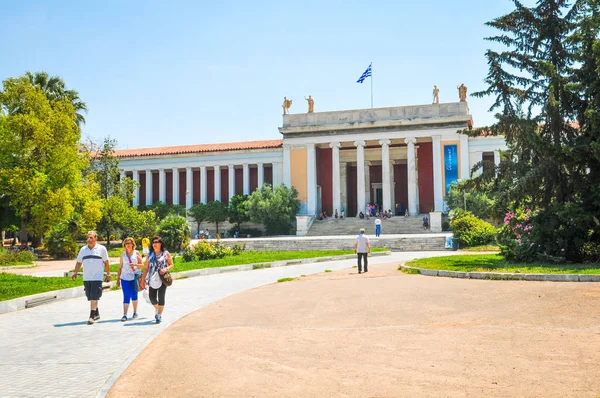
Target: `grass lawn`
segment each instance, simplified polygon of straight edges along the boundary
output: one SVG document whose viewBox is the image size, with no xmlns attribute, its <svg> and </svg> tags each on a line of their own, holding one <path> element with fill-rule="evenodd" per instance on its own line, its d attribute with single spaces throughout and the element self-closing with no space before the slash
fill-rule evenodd
<svg viewBox="0 0 600 398">
<path fill-rule="evenodd" d="M 236 256 L 230 256 L 219 259 L 189 262 L 183 262 L 181 257 L 174 257 L 174 263 L 175 267 L 173 272 L 178 272 L 196 269 L 220 267 L 226 266 L 299 259 L 333 256 L 349 254 L 353 254 L 353 250 L 317 250 L 313 251 L 295 252 L 275 251 L 271 252 L 249 251 Z M 16 275 L 5 273 L 0 273 L 0 301 L 7 300 L 18 297 L 60 289 L 83 285 L 81 277 L 76 281 L 72 281 L 70 278 L 60 277 L 46 278 Z M 118 268 L 118 264 L 111 264 L 110 268 L 112 272 L 117 272 Z M 373 252 L 382 252 L 389 251 L 388 249 L 374 248 Z M 84 272 L 80 269 L 80 276 Z"/>
<path fill-rule="evenodd" d="M 497 252 L 500 250 L 499 246 L 495 245 L 480 245 L 482 246 L 477 246 L 462 248 L 459 249 L 461 250 L 475 252 L 492 251 Z"/>
<path fill-rule="evenodd" d="M 84 285 L 81 279 L 72 282 L 71 278 L 59 277 L 36 277 L 6 273 L 0 273 L 0 301 L 8 300 L 19 297 L 56 290 L 80 286 Z"/>
<path fill-rule="evenodd" d="M 17 262 L 13 263 L 5 264 L 0 264 L 0 267 L 5 267 L 22 266 L 30 266 L 34 265 L 33 263 L 25 262 Z"/>
<path fill-rule="evenodd" d="M 504 257 L 498 254 L 475 254 L 471 255 L 462 255 L 435 257 L 414 260 L 406 263 L 409 266 L 428 269 L 467 272 L 498 272 L 513 273 L 517 271 L 521 273 L 571 274 L 600 274 L 600 263 L 582 264 L 554 264 L 538 262 L 526 264 L 524 263 L 515 263 L 505 260 Z"/>
<path fill-rule="evenodd" d="M 314 251 L 291 252 L 283 251 L 274 251 L 270 252 L 262 251 L 254 251 L 244 252 L 236 256 L 230 256 L 219 259 L 189 262 L 183 262 L 181 257 L 174 258 L 174 267 L 173 272 L 178 272 L 196 269 L 210 268 L 237 265 L 288 260 L 311 258 L 344 255 L 349 254 L 353 254 L 353 250 L 316 250 Z M 374 248 L 372 252 L 382 252 L 389 251 L 388 249 Z"/>
</svg>

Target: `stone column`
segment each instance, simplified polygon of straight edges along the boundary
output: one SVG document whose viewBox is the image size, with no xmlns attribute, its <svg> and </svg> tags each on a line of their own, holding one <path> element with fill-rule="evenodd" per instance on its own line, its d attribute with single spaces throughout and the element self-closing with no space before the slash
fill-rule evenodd
<svg viewBox="0 0 600 398">
<path fill-rule="evenodd" d="M 475 153 L 476 159 L 476 163 L 481 163 L 483 160 L 483 153 L 482 151 L 478 151 Z M 474 175 L 479 175 L 483 174 L 483 165 L 482 165 L 475 171 Z"/>
<path fill-rule="evenodd" d="M 494 153 L 494 163 L 496 167 L 498 167 L 500 163 L 501 159 L 500 158 L 500 152 L 499 150 L 495 150 Z"/>
<path fill-rule="evenodd" d="M 139 174 L 138 170 L 132 170 L 132 179 L 137 183 L 134 192 L 134 196 L 132 202 L 133 206 L 135 207 L 139 205 L 139 195 L 140 191 L 139 180 Z"/>
<path fill-rule="evenodd" d="M 187 166 L 186 171 L 186 209 L 190 209 L 192 207 L 193 203 L 193 175 L 192 168 Z"/>
<path fill-rule="evenodd" d="M 340 207 L 340 217 L 341 215 L 341 206 L 343 206 L 346 212 L 348 207 L 347 202 L 347 163 L 345 162 L 341 162 L 339 167 L 340 169 L 340 194 L 341 198 Z"/>
<path fill-rule="evenodd" d="M 249 195 L 250 193 L 250 181 L 249 168 L 249 164 L 244 162 L 243 167 L 243 194 L 245 195 Z"/>
<path fill-rule="evenodd" d="M 179 172 L 178 168 L 174 167 L 173 169 L 172 167 L 172 189 L 173 205 L 180 204 L 179 197 Z"/>
<path fill-rule="evenodd" d="M 145 172 L 145 180 L 146 184 L 145 188 L 146 194 L 146 205 L 149 205 L 153 203 L 152 192 L 153 192 L 152 187 L 152 172 L 150 169 L 146 169 Z"/>
<path fill-rule="evenodd" d="M 166 203 L 166 173 L 164 168 L 160 168 L 159 171 L 159 200 L 164 203 Z"/>
<path fill-rule="evenodd" d="M 469 152 L 468 136 L 461 133 L 460 138 L 460 179 L 463 180 L 470 178 Z"/>
<path fill-rule="evenodd" d="M 371 161 L 365 161 L 365 189 L 363 193 L 364 198 L 365 202 L 365 206 L 362 210 L 364 213 L 366 210 L 366 205 L 370 203 L 371 193 L 370 172 Z"/>
<path fill-rule="evenodd" d="M 333 215 L 337 209 L 339 215 L 341 212 L 341 205 L 340 166 L 340 160 L 339 149 L 342 145 L 338 142 L 333 142 L 328 145 L 332 148 L 332 189 Z"/>
<path fill-rule="evenodd" d="M 386 139 L 380 141 L 379 142 L 382 147 L 382 184 L 383 206 L 383 210 L 386 211 L 392 208 L 391 182 L 390 161 L 390 155 L 389 146 L 392 140 Z"/>
<path fill-rule="evenodd" d="M 417 203 L 417 196 L 416 163 L 415 148 L 416 138 L 406 138 L 405 142 L 407 145 L 407 159 L 408 181 L 408 185 L 407 189 L 408 193 L 408 210 L 410 215 L 416 215 L 417 211 L 416 207 Z"/>
<path fill-rule="evenodd" d="M 276 162 L 272 163 L 272 186 L 274 190 L 275 186 L 279 185 L 278 182 L 279 177 L 278 170 L 278 164 L 279 163 Z"/>
<path fill-rule="evenodd" d="M 290 146 L 288 145 L 284 145 L 283 148 L 283 184 L 289 188 L 291 187 L 291 169 Z"/>
<path fill-rule="evenodd" d="M 118 181 L 123 182 L 126 177 L 125 170 L 121 169 L 120 172 L 120 180 Z"/>
<path fill-rule="evenodd" d="M 393 207 L 387 210 L 392 210 L 392 212 L 395 216 L 397 213 L 396 207 L 395 190 L 395 173 L 394 168 L 395 162 L 393 159 L 390 163 L 390 168 L 391 188 L 391 202 Z"/>
<path fill-rule="evenodd" d="M 200 166 L 200 171 L 201 187 L 200 191 L 201 203 L 207 204 L 207 173 L 206 166 Z"/>
<path fill-rule="evenodd" d="M 307 207 L 308 215 L 315 215 L 317 211 L 317 184 L 316 161 L 316 149 L 315 144 L 306 144 L 307 156 Z"/>
<path fill-rule="evenodd" d="M 355 141 L 354 144 L 357 148 L 357 206 L 358 208 L 357 213 L 361 211 L 365 211 L 366 204 L 365 201 L 365 161 L 364 148 L 366 144 L 365 141 Z"/>
<path fill-rule="evenodd" d="M 214 201 L 221 201 L 221 180 L 220 165 L 219 167 L 218 165 L 213 167 L 214 171 Z"/>
<path fill-rule="evenodd" d="M 229 163 L 228 168 L 228 186 L 229 196 L 230 198 L 234 196 L 235 196 L 235 165 Z"/>
<path fill-rule="evenodd" d="M 442 164 L 443 166 L 441 147 L 441 135 L 433 135 L 432 138 L 433 182 L 434 204 L 434 212 L 442 212 L 444 207 L 443 198 L 442 173 Z"/>
<path fill-rule="evenodd" d="M 278 174 L 277 185 L 285 184 L 284 183 L 284 179 L 283 181 L 284 175 L 284 162 L 277 162 L 277 176 Z M 291 187 L 291 183 L 290 185 L 288 185 L 286 186 Z"/>
<path fill-rule="evenodd" d="M 264 166 L 262 162 L 258 162 L 260 163 L 257 163 L 257 188 L 260 189 L 264 183 Z"/>
</svg>

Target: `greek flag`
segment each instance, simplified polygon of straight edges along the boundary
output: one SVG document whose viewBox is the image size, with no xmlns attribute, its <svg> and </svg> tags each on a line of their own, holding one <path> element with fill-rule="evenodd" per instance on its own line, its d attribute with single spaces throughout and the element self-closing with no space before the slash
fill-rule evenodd
<svg viewBox="0 0 600 398">
<path fill-rule="evenodd" d="M 364 73 L 361 76 L 357 81 L 357 83 L 363 83 L 366 78 L 372 76 L 372 69 L 371 67 L 372 63 L 371 63 Z"/>
</svg>

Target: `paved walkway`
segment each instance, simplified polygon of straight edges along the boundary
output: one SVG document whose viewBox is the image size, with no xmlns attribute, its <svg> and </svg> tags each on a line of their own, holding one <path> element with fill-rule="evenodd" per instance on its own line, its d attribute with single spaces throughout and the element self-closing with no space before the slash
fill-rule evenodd
<svg viewBox="0 0 600 398">
<path fill-rule="evenodd" d="M 140 319 L 123 323 L 119 321 L 122 314 L 122 296 L 120 291 L 105 292 L 99 306 L 102 319 L 92 326 L 85 325 L 90 307 L 84 298 L 80 298 L 58 302 L 26 310 L 0 315 L 0 397 L 81 397 L 104 396 L 115 381 L 146 345 L 172 323 L 190 312 L 231 295 L 237 293 L 275 282 L 281 278 L 321 272 L 327 269 L 336 270 L 349 268 L 356 264 L 354 260 L 343 260 L 290 266 L 242 272 L 228 273 L 178 280 L 168 289 L 163 323 L 159 325 L 154 324 L 154 309 L 142 299 L 140 303 Z M 415 258 L 452 254 L 448 252 L 397 252 L 387 256 L 370 258 L 370 265 L 405 261 Z"/>
</svg>

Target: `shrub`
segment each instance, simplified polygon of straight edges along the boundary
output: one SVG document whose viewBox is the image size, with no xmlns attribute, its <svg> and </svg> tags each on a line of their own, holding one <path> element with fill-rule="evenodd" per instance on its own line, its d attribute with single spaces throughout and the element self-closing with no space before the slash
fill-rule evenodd
<svg viewBox="0 0 600 398">
<path fill-rule="evenodd" d="M 201 240 L 193 246 L 191 250 L 195 258 L 199 260 L 204 260 L 222 258 L 226 256 L 237 255 L 245 250 L 245 245 L 241 245 L 237 244 L 232 248 L 231 248 L 224 244 L 219 240 L 215 241 L 210 241 Z"/>
<path fill-rule="evenodd" d="M 495 241 L 495 229 L 491 224 L 476 217 L 469 212 L 465 211 L 459 211 L 454 217 L 450 223 L 454 237 L 462 245 L 467 247 L 472 246 L 484 245 L 492 243 Z"/>
<path fill-rule="evenodd" d="M 191 231 L 186 219 L 183 217 L 175 215 L 170 215 L 160 222 L 158 233 L 162 238 L 167 249 L 176 252 L 186 248 L 189 244 L 191 237 Z"/>
<path fill-rule="evenodd" d="M 32 263 L 35 259 L 35 257 L 33 253 L 28 250 L 24 250 L 19 252 L 16 256 L 16 260 L 19 262 Z"/>
<path fill-rule="evenodd" d="M 555 204 L 546 209 L 532 213 L 525 209 L 507 213 L 504 219 L 504 223 L 498 235 L 498 239 L 501 249 L 501 253 L 511 260 L 522 261 L 530 261 L 536 259 L 554 262 L 594 262 L 600 260 L 600 236 L 594 232 L 594 222 L 579 205 L 571 203 Z"/>
<path fill-rule="evenodd" d="M 185 262 L 191 262 L 196 260 L 196 255 L 192 249 L 188 247 L 186 248 L 185 248 L 182 254 L 182 260 Z"/>
<path fill-rule="evenodd" d="M 234 244 L 232 248 L 232 251 L 233 255 L 238 255 L 245 251 L 246 247 L 246 245 L 244 244 Z"/>
<path fill-rule="evenodd" d="M 500 253 L 508 259 L 514 261 L 528 262 L 533 260 L 537 257 L 538 247 L 535 242 L 532 234 L 533 228 L 531 224 L 530 211 L 520 211 L 516 212 L 510 212 L 505 214 L 502 227 L 498 230 L 497 237 L 497 241 L 500 247 Z"/>
<path fill-rule="evenodd" d="M 46 236 L 45 243 L 49 255 L 58 258 L 75 258 L 78 251 L 78 246 L 71 232 L 65 224 L 59 224 L 52 228 Z"/>
<path fill-rule="evenodd" d="M 29 251 L 27 250 L 19 252 L 16 252 L 12 250 L 6 250 L 0 247 L 0 265 L 8 265 L 18 263 L 16 262 L 32 263 L 35 259 L 34 255 Z"/>
</svg>

